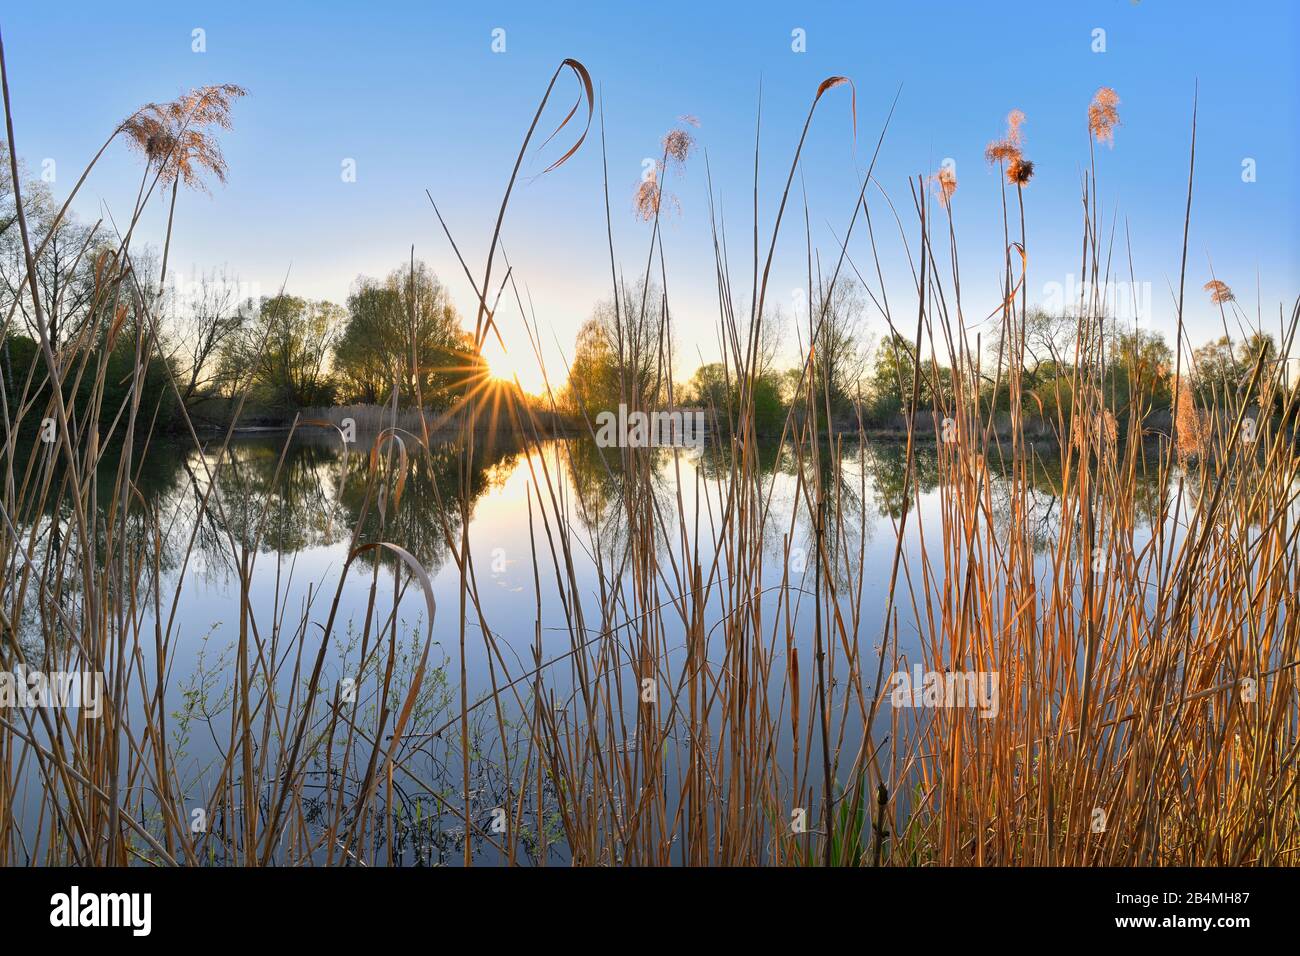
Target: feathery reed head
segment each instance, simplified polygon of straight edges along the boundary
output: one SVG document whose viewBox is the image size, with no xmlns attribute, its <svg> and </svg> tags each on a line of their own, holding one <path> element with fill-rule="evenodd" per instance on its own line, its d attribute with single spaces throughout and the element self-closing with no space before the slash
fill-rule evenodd
<svg viewBox="0 0 1300 956">
<path fill-rule="evenodd" d="M 694 138 L 686 129 L 675 129 L 666 134 L 662 142 L 665 153 L 669 160 L 681 164 L 687 159 L 694 145 Z"/>
<path fill-rule="evenodd" d="M 1014 109 L 1009 112 L 1007 117 L 1008 135 L 1008 139 L 1017 144 L 1021 142 L 1021 134 L 1020 130 L 1025 121 L 1025 115 L 1023 111 L 1019 109 Z"/>
<path fill-rule="evenodd" d="M 1118 422 L 1113 412 L 1110 408 L 1106 408 L 1103 413 L 1101 425 L 1101 438 L 1108 447 L 1116 444 L 1118 437 Z"/>
<path fill-rule="evenodd" d="M 652 221 L 659 210 L 661 191 L 658 181 L 658 168 L 657 163 L 638 186 L 634 196 L 634 206 L 636 217 L 644 221 Z"/>
<path fill-rule="evenodd" d="M 1022 150 L 1023 142 L 1022 127 L 1025 121 L 1025 112 L 1014 108 L 1007 116 L 1007 132 L 1004 138 L 989 143 L 985 151 L 986 160 L 990 165 L 1001 164 L 1009 184 L 1023 186 L 1029 182 L 1034 172 L 1034 163 L 1024 158 Z"/>
<path fill-rule="evenodd" d="M 695 139 L 691 132 L 682 126 L 700 127 L 699 120 L 690 113 L 679 117 L 679 123 L 683 125 L 672 129 L 663 137 L 662 142 L 666 161 L 674 163 L 679 166 L 683 165 L 695 146 Z"/>
<path fill-rule="evenodd" d="M 677 198 L 662 189 L 660 182 L 661 173 L 665 173 L 670 164 L 682 170 L 695 145 L 695 138 L 689 130 L 677 126 L 666 133 L 661 142 L 664 154 L 663 160 L 655 163 L 646 172 L 636 190 L 633 201 L 636 216 L 643 221 L 653 221 L 661 211 L 665 203 L 674 208 L 681 209 Z M 687 114 L 679 118 L 680 123 L 698 127 L 700 122 L 694 116 Z"/>
<path fill-rule="evenodd" d="M 1210 293 L 1211 303 L 1218 305 L 1235 301 L 1235 295 L 1227 284 L 1221 280 L 1215 279 L 1205 283 L 1203 288 Z"/>
<path fill-rule="evenodd" d="M 226 180 L 227 167 L 213 129 L 231 129 L 231 108 L 235 99 L 247 94 L 243 88 L 232 83 L 197 88 L 168 103 L 147 103 L 121 124 L 120 131 L 126 135 L 128 146 L 144 155 L 149 163 L 159 165 L 159 180 L 166 184 L 179 180 L 189 187 L 206 191 L 203 174 L 210 174 L 223 184 Z"/>
<path fill-rule="evenodd" d="M 939 198 L 945 207 L 949 206 L 952 196 L 955 192 L 958 184 L 955 170 L 950 166 L 944 166 L 931 176 L 931 181 L 936 185 Z"/>
<path fill-rule="evenodd" d="M 1115 91 L 1109 87 L 1101 87 L 1094 95 L 1088 109 L 1088 122 L 1090 133 L 1100 142 L 1107 142 L 1113 145 L 1114 139 L 1114 128 L 1120 124 L 1117 107 L 1120 101 Z"/>
<path fill-rule="evenodd" d="M 1175 441 L 1179 458 L 1184 461 L 1190 457 L 1199 457 L 1205 454 L 1209 440 L 1211 424 L 1206 415 L 1195 405 L 1191 383 L 1184 377 L 1179 382 L 1179 392 L 1175 412 L 1175 422 L 1176 428 Z"/>
<path fill-rule="evenodd" d="M 1007 177 L 1009 182 L 1018 185 L 1025 185 L 1030 181 L 1034 173 L 1034 162 L 1019 157 L 1007 165 Z"/>
</svg>

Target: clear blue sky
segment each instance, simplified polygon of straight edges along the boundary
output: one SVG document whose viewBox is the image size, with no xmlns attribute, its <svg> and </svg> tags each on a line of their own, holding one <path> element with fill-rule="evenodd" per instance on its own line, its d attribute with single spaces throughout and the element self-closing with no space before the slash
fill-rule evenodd
<svg viewBox="0 0 1300 956">
<path fill-rule="evenodd" d="M 682 113 L 696 116 L 728 227 L 734 279 L 747 302 L 753 134 L 759 84 L 763 87 L 762 230 L 767 235 L 804 112 L 820 79 L 847 73 L 857 84 L 859 128 L 855 153 L 845 89 L 828 93 L 806 148 L 804 169 L 816 245 L 832 258 L 889 103 L 903 89 L 876 173 L 912 228 L 908 179 L 954 158 L 960 183 L 954 204 L 968 320 L 995 308 L 1002 253 L 998 178 L 981 156 L 1013 107 L 1026 112 L 1026 154 L 1038 167 L 1027 196 L 1031 302 L 1078 272 L 1081 171 L 1087 160 L 1086 106 L 1098 86 L 1112 86 L 1122 100 L 1115 146 L 1097 154 L 1102 206 L 1131 235 L 1136 280 L 1152 284 L 1151 327 L 1172 331 L 1169 285 L 1177 285 L 1194 83 L 1201 84 L 1196 187 L 1188 261 L 1189 329 L 1196 342 L 1216 332 L 1219 319 L 1201 289 L 1213 268 L 1254 315 L 1257 277 L 1269 327 L 1300 290 L 1300 178 L 1296 174 L 1300 32 L 1296 4 L 1099 0 L 1071 3 L 567 4 L 315 3 L 194 4 L 9 3 L 2 16 L 20 154 L 33 169 L 53 157 L 62 196 L 109 129 L 137 106 L 206 83 L 235 82 L 249 89 L 224 140 L 230 184 L 180 201 L 173 263 L 185 273 L 221 266 L 273 294 L 291 265 L 290 292 L 342 302 L 357 274 L 382 275 L 404 261 L 411 243 L 450 286 L 462 313 L 473 312 L 469 288 L 423 194 L 430 189 L 477 274 L 516 150 L 549 75 L 566 55 L 586 63 L 605 102 L 616 247 L 627 274 L 642 269 L 649 229 L 631 213 L 642 162 Z M 579 155 L 555 173 L 521 182 L 506 220 L 504 240 L 545 328 L 569 350 L 578 325 L 609 287 L 598 138 L 593 135 Z M 702 151 L 666 186 L 682 204 L 664 231 L 671 297 L 679 325 L 679 372 L 715 355 L 716 304 Z M 76 206 L 82 218 L 128 215 L 138 175 L 137 159 L 116 147 Z M 900 317 L 914 312 L 897 228 L 878 197 L 872 204 L 891 299 Z M 792 290 L 805 285 L 801 209 L 783 234 L 769 298 L 789 308 Z M 565 77 L 553 115 L 567 109 L 577 86 Z M 529 158 L 525 172 L 537 173 L 556 156 L 554 149 Z M 864 269 L 871 259 L 861 232 L 850 252 Z M 524 350 L 517 320 L 506 315 L 503 331 Z M 357 183 L 340 181 L 344 158 L 356 159 Z M 205 29 L 207 52 L 191 52 L 191 30 Z M 505 29 L 506 53 L 491 52 L 493 29 Z M 1244 158 L 1256 160 L 1257 181 L 1242 182 Z M 806 31 L 806 53 L 790 49 L 795 28 Z M 1106 53 L 1092 52 L 1095 28 L 1105 29 Z M 160 218 L 145 231 L 157 243 Z"/>
</svg>

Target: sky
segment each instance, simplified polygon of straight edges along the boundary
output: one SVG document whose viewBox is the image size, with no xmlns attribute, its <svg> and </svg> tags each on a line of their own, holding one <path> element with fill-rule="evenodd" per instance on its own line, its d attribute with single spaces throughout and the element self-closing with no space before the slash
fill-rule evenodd
<svg viewBox="0 0 1300 956">
<path fill-rule="evenodd" d="M 847 86 L 828 91 L 817 109 L 777 249 L 767 297 L 786 312 L 785 355 L 796 349 L 794 305 L 808 284 L 803 190 L 812 242 L 824 264 L 834 262 L 885 118 L 898 97 L 873 173 L 883 189 L 868 193 L 880 263 L 895 318 L 914 322 L 915 294 L 903 240 L 917 241 L 911 183 L 951 161 L 959 181 L 952 207 L 966 320 L 972 326 L 999 305 L 1003 255 L 1001 180 L 982 156 L 1013 108 L 1025 112 L 1025 152 L 1037 169 L 1025 193 L 1029 300 L 1046 305 L 1077 288 L 1081 239 L 1081 180 L 1090 157 L 1085 110 L 1099 86 L 1117 91 L 1122 124 L 1095 156 L 1104 235 L 1114 234 L 1115 271 L 1127 282 L 1131 255 L 1138 324 L 1172 337 L 1182 246 L 1193 101 L 1198 98 L 1195 185 L 1188 241 L 1186 327 L 1193 344 L 1222 333 L 1220 316 L 1201 286 L 1213 276 L 1230 284 L 1247 314 L 1275 332 L 1300 291 L 1300 177 L 1295 176 L 1300 90 L 1300 5 L 1276 0 L 1246 4 L 1117 0 L 1041 4 L 759 3 L 313 3 L 131 4 L 7 2 L 1 12 L 18 152 L 32 171 L 54 170 L 53 193 L 62 199 L 112 128 L 137 107 L 208 83 L 236 83 L 248 89 L 222 142 L 230 178 L 211 193 L 181 195 L 171 259 L 179 281 L 219 268 L 251 290 L 343 301 L 359 275 L 384 276 L 414 253 L 433 267 L 472 326 L 474 294 L 425 194 L 433 197 L 478 281 L 499 205 L 520 144 L 553 71 L 568 56 L 590 70 L 604 118 L 615 267 L 631 278 L 644 269 L 651 227 L 635 218 L 633 200 L 645 159 L 660 156 L 662 136 L 690 114 L 698 150 L 663 185 L 677 199 L 661 226 L 679 376 L 718 356 L 718 303 L 709 212 L 709 184 L 726 233 L 736 300 L 748 304 L 752 269 L 754 145 L 761 96 L 759 232 L 765 249 L 798 137 L 818 83 L 833 74 L 851 77 L 856 95 L 856 129 Z M 547 367 L 559 379 L 579 326 L 611 288 L 600 134 L 595 124 L 580 152 L 558 169 L 539 176 L 571 143 L 572 124 L 544 149 L 530 149 L 503 224 L 503 244 L 542 329 Z M 137 156 L 114 144 L 73 206 L 83 220 L 128 217 L 140 174 Z M 498 321 L 511 356 L 489 355 L 495 369 L 518 369 L 525 388 L 541 388 L 517 308 L 503 308 Z M 566 72 L 541 124 L 548 133 L 573 103 L 579 87 Z M 876 286 L 873 252 L 859 216 L 848 256 Z M 143 226 L 144 238 L 161 247 L 163 206 Z M 878 339 L 886 327 L 878 311 L 868 309 L 864 332 Z"/>
</svg>

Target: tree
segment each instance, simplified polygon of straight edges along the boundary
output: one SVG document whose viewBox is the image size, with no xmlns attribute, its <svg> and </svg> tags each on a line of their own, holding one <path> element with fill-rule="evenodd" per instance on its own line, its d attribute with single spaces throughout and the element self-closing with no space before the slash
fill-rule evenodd
<svg viewBox="0 0 1300 956">
<path fill-rule="evenodd" d="M 1121 414 L 1132 403 L 1137 403 L 1143 416 L 1152 408 L 1169 406 L 1172 396 L 1170 371 L 1172 364 L 1172 351 L 1159 333 L 1142 330 L 1120 333 L 1110 341 L 1104 397 L 1109 407 Z"/>
<path fill-rule="evenodd" d="M 19 167 L 23 201 L 29 232 L 34 238 L 37 289 L 46 319 L 45 333 L 54 349 L 73 335 L 88 316 L 94 289 L 93 264 L 98 229 L 82 224 L 70 213 L 55 224 L 58 208 L 45 181 L 24 176 L 24 167 Z M 23 286 L 28 278 L 25 256 L 17 223 L 17 211 L 7 146 L 0 143 L 0 304 L 7 318 L 12 307 L 21 317 L 35 339 L 39 340 L 30 290 Z"/>
<path fill-rule="evenodd" d="M 621 398 L 615 358 L 603 325 L 597 317 L 587 320 L 580 329 L 575 341 L 574 355 L 570 364 L 568 380 L 562 399 L 566 412 L 576 416 L 586 415 L 593 420 L 597 412 L 616 409 Z"/>
<path fill-rule="evenodd" d="M 1008 372 L 1020 361 L 1021 386 L 1024 391 L 1033 391 L 1057 378 L 1058 374 L 1072 362 L 1078 335 L 1078 318 L 1066 312 L 1054 312 L 1033 306 L 1025 315 L 1018 331 L 1023 336 L 1023 358 L 1018 354 L 1019 344 L 1015 337 L 1006 338 L 1006 323 L 1000 323 L 985 348 L 986 368 L 981 374 L 986 384 L 992 385 L 998 378 L 998 369 L 1002 371 L 999 397 L 1001 405 L 1008 400 L 1007 382 Z"/>
<path fill-rule="evenodd" d="M 877 348 L 873 367 L 868 384 L 868 413 L 874 422 L 881 423 L 898 414 L 910 405 L 915 369 L 913 346 L 901 335 L 893 333 Z M 922 390 L 922 404 L 926 398 Z"/>
<path fill-rule="evenodd" d="M 719 419 L 725 419 L 734 409 L 736 384 L 734 375 L 729 375 L 726 367 L 721 363 L 709 363 L 698 367 L 684 390 L 686 404 L 704 408 L 716 413 Z"/>
<path fill-rule="evenodd" d="M 331 404 L 333 396 L 327 373 L 328 358 L 345 318 L 344 310 L 336 304 L 324 301 L 310 301 L 284 294 L 261 300 L 256 317 L 227 341 L 220 360 L 220 377 L 234 393 L 251 384 L 258 399 L 273 407 L 292 409 Z"/>
<path fill-rule="evenodd" d="M 770 312 L 766 312 L 761 323 L 757 353 L 757 371 L 760 377 L 777 373 L 776 363 L 788 331 L 788 320 L 779 305 L 773 307 Z M 742 337 L 742 346 L 746 344 Z"/>
<path fill-rule="evenodd" d="M 253 319 L 254 305 L 249 301 L 239 301 L 238 282 L 214 271 L 200 276 L 186 292 L 183 302 L 175 304 L 168 324 L 171 341 L 170 351 L 177 374 L 177 384 L 181 400 L 187 408 L 209 395 L 219 382 L 218 360 L 227 343 L 236 338 Z"/>
<path fill-rule="evenodd" d="M 594 307 L 592 319 L 599 327 L 608 346 L 612 367 L 612 376 L 621 400 L 631 408 L 648 408 L 659 404 L 665 396 L 667 372 L 672 358 L 668 346 L 662 293 L 655 282 L 643 279 L 633 286 L 621 281 L 617 309 L 613 299 L 602 300 Z"/>
<path fill-rule="evenodd" d="M 1238 348 L 1239 366 L 1243 375 L 1247 376 L 1251 375 L 1261 355 L 1266 363 L 1274 362 L 1278 355 L 1278 348 L 1276 342 L 1270 334 L 1259 332 L 1253 332 Z"/>
<path fill-rule="evenodd" d="M 832 288 L 829 281 L 823 283 L 814 297 L 808 332 L 813 343 L 813 387 L 818 410 L 824 414 L 828 391 L 831 414 L 835 415 L 851 407 L 870 368 L 867 345 L 862 331 L 865 304 L 857 284 L 841 277 Z"/>
<path fill-rule="evenodd" d="M 361 276 L 347 302 L 347 320 L 334 352 L 334 368 L 342 393 L 349 399 L 368 403 L 385 402 L 396 387 L 401 405 L 422 404 L 439 409 L 451 406 L 464 391 L 468 381 L 485 374 L 485 365 L 465 333 L 445 287 L 425 263 L 418 261 L 395 269 L 382 281 Z"/>
<path fill-rule="evenodd" d="M 7 323 L 16 316 L 19 321 L 3 329 L 0 364 L 11 410 L 32 373 L 27 400 L 41 402 L 49 398 L 49 369 L 39 347 L 42 331 L 62 363 L 63 396 L 75 413 L 98 401 L 113 414 L 130 400 L 137 383 L 142 406 L 158 413 L 157 422 L 168 424 L 174 405 L 166 391 L 168 370 L 142 313 L 153 299 L 158 268 L 155 258 L 147 249 L 128 260 L 120 260 L 115 246 L 94 226 L 83 225 L 70 212 L 58 219 L 59 209 L 44 181 L 26 176 L 24 167 L 19 167 L 20 186 L 35 258 L 36 289 L 46 324 L 38 330 L 23 245 L 17 223 L 16 196 L 7 146 L 0 142 L 0 312 Z M 102 392 L 97 395 L 91 385 L 97 376 L 78 372 L 103 361 L 106 369 Z M 137 343 L 142 351 L 139 382 L 135 377 Z M 74 354 L 66 347 L 75 341 L 87 351 Z"/>
<path fill-rule="evenodd" d="M 774 435 L 780 432 L 784 424 L 787 407 L 782 398 L 782 383 L 780 374 L 773 370 L 760 373 L 755 379 L 752 394 L 754 414 L 754 425 L 756 433 L 760 435 Z"/>
<path fill-rule="evenodd" d="M 702 407 L 712 413 L 718 423 L 725 425 L 736 420 L 740 399 L 740 385 L 738 377 L 721 363 L 709 363 L 698 368 L 683 391 L 685 404 Z M 790 374 L 783 375 L 773 369 L 760 372 L 754 379 L 752 390 L 755 431 L 762 436 L 779 432 L 784 422 L 786 405 L 782 397 L 783 380 Z"/>
<path fill-rule="evenodd" d="M 1193 351 L 1192 387 L 1197 401 L 1206 405 L 1225 405 L 1242 397 L 1248 389 L 1257 364 L 1263 359 L 1264 364 L 1256 394 L 1251 399 L 1267 406 L 1271 403 L 1273 412 L 1282 410 L 1282 394 L 1269 384 L 1277 381 L 1280 370 L 1277 364 L 1279 353 L 1276 342 L 1270 334 L 1255 331 L 1234 347 L 1231 338 L 1225 335 L 1208 343 Z"/>
<path fill-rule="evenodd" d="M 1222 402 L 1228 395 L 1235 394 L 1241 375 L 1241 369 L 1230 338 L 1226 335 L 1209 342 L 1193 351 L 1193 385 L 1198 399 L 1205 403 Z"/>
<path fill-rule="evenodd" d="M 656 284 L 643 281 L 634 287 L 620 281 L 618 298 L 600 300 L 579 331 L 562 402 L 570 413 L 595 415 L 598 411 L 613 410 L 622 402 L 632 409 L 656 408 L 666 397 L 667 375 L 671 360 L 663 314 L 662 296 Z"/>
</svg>

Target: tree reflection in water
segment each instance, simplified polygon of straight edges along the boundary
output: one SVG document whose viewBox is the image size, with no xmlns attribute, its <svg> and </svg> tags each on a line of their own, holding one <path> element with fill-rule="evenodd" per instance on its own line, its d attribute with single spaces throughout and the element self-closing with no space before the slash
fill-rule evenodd
<svg viewBox="0 0 1300 956">
<path fill-rule="evenodd" d="M 302 428 L 291 437 L 286 433 L 236 437 L 219 462 L 220 441 L 214 439 L 200 452 L 159 444 L 144 458 L 137 486 L 155 513 L 161 516 L 165 533 L 159 549 L 161 569 L 173 570 L 192 533 L 201 570 L 213 579 L 227 579 L 235 572 L 234 556 L 245 550 L 288 555 L 349 542 L 355 530 L 358 543 L 386 540 L 408 549 L 432 572 L 447 560 L 447 535 L 459 532 L 462 512 L 461 457 L 449 443 L 432 442 L 431 454 L 409 454 L 400 506 L 381 509 L 373 502 L 365 508 L 372 436 L 361 435 L 345 456 L 338 434 Z M 470 488 L 470 512 L 485 492 L 502 483 L 517 466 L 518 447 L 507 441 L 498 440 L 478 447 Z M 389 469 L 385 449 L 376 466 L 387 478 L 391 496 L 399 464 L 395 452 Z M 361 554 L 359 561 L 390 561 L 377 549 Z M 102 467 L 114 467 L 107 457 Z"/>
</svg>

